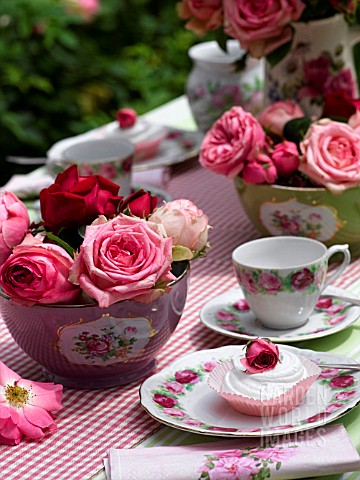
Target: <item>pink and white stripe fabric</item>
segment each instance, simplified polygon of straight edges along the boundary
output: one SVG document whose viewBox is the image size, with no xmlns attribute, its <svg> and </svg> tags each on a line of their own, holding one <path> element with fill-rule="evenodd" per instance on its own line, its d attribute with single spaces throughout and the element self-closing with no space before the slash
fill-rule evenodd
<svg viewBox="0 0 360 480">
<path fill-rule="evenodd" d="M 0 446 L 0 479 L 14 480 L 69 479 L 75 480 L 88 479 L 102 468 L 102 459 L 110 448 L 120 448 L 133 447 L 153 433 L 162 425 L 149 417 L 139 404 L 139 383 L 126 386 L 103 390 L 78 390 L 64 389 L 63 408 L 57 416 L 58 431 L 39 442 L 25 441 L 14 447 Z M 213 227 L 210 239 L 212 247 L 205 258 L 192 264 L 190 288 L 185 311 L 173 336 L 158 356 L 158 370 L 172 362 L 179 356 L 195 350 L 217 347 L 238 342 L 233 339 L 223 337 L 205 328 L 199 320 L 199 311 L 207 300 L 237 285 L 231 263 L 231 252 L 238 245 L 259 235 L 247 218 L 243 211 L 232 183 L 222 177 L 198 167 L 178 173 L 169 183 L 168 191 L 173 198 L 187 198 L 195 202 L 209 217 L 210 223 Z M 40 367 L 17 347 L 0 318 L 0 359 L 23 377 L 38 381 L 44 381 Z M 337 284 L 346 287 L 360 277 L 360 261 L 354 261 Z"/>
</svg>

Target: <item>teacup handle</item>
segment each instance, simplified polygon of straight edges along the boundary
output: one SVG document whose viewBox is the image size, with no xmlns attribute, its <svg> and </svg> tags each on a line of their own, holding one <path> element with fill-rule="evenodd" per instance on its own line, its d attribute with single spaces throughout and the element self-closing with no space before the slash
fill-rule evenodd
<svg viewBox="0 0 360 480">
<path fill-rule="evenodd" d="M 350 252 L 347 244 L 343 245 L 334 245 L 329 248 L 326 255 L 327 260 L 336 253 L 343 253 L 344 257 L 342 262 L 329 277 L 325 282 L 323 289 L 324 289 L 342 274 L 350 262 L 351 258 Z"/>
</svg>

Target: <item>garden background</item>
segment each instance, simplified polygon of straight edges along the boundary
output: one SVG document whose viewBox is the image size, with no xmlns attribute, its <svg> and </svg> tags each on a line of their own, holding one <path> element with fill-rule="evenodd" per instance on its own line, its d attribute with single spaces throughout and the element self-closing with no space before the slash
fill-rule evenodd
<svg viewBox="0 0 360 480">
<path fill-rule="evenodd" d="M 7 162 L 5 157 L 12 155 L 32 157 L 45 156 L 48 148 L 60 139 L 80 133 L 114 120 L 117 108 L 132 106 L 140 115 L 184 93 L 186 78 L 192 65 L 187 55 L 188 48 L 199 40 L 194 34 L 184 29 L 183 21 L 178 18 L 176 11 L 176 0 L 100 0 L 100 9 L 90 14 L 78 7 L 79 0 L 0 0 L 0 184 L 4 184 L 13 173 L 23 173 L 24 167 Z"/>
</svg>

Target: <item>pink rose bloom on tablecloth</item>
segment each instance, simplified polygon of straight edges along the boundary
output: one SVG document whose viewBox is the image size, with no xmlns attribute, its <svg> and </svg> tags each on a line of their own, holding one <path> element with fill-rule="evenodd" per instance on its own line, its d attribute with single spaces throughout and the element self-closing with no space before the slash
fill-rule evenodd
<svg viewBox="0 0 360 480">
<path fill-rule="evenodd" d="M 304 117 L 304 113 L 299 105 L 294 101 L 289 99 L 289 100 L 278 101 L 271 104 L 266 107 L 258 116 L 258 120 L 268 134 L 273 134 L 280 137 L 283 135 L 283 130 L 286 123 L 292 119 Z"/>
<path fill-rule="evenodd" d="M 267 155 L 263 153 L 258 153 L 256 157 L 246 163 L 242 172 L 242 177 L 247 183 L 254 184 L 272 184 L 276 182 L 277 176 L 277 170 L 271 158 Z"/>
<path fill-rule="evenodd" d="M 207 133 L 202 143 L 199 160 L 202 166 L 216 173 L 228 176 L 229 178 L 233 178 L 241 172 L 244 168 L 246 161 L 253 159 L 265 144 L 265 134 L 259 122 L 254 118 L 252 114 L 245 111 L 240 107 L 233 107 L 218 119 Z"/>
<path fill-rule="evenodd" d="M 275 145 L 273 150 L 271 153 L 271 158 L 276 168 L 277 173 L 279 177 L 289 177 L 296 171 L 298 167 L 300 162 L 300 158 L 298 150 L 296 144 L 292 142 L 288 141 L 282 141 L 284 142 Z"/>
<path fill-rule="evenodd" d="M 270 273 L 264 272 L 262 273 L 261 273 L 258 280 L 258 284 L 265 290 L 269 293 L 274 293 L 278 292 L 281 288 L 282 287 L 282 283 L 280 279 L 275 275 Z"/>
<path fill-rule="evenodd" d="M 282 448 L 270 447 L 262 450 L 251 449 L 251 454 L 259 458 L 266 460 L 271 460 L 275 463 L 279 462 L 283 462 L 287 460 L 296 454 L 296 448 Z"/>
<path fill-rule="evenodd" d="M 203 250 L 207 245 L 209 228 L 208 221 L 208 217 L 195 205 L 190 200 L 184 199 L 180 199 L 165 203 L 165 205 L 155 210 L 148 220 L 155 223 L 163 226 L 168 237 L 172 237 L 173 241 L 173 246 L 178 246 L 185 247 L 189 250 L 187 259 L 191 259 L 198 252 Z"/>
<path fill-rule="evenodd" d="M 19 444 L 23 436 L 32 439 L 40 439 L 44 437 L 46 433 L 51 433 L 57 430 L 57 426 L 50 412 L 56 412 L 62 408 L 61 402 L 63 386 L 52 383 L 47 383 L 35 382 L 22 378 L 0 361 L 0 444 L 14 445 Z"/>
<path fill-rule="evenodd" d="M 290 23 L 299 19 L 305 7 L 304 3 L 300 0 L 256 0 L 248 1 L 238 0 L 224 1 L 225 30 L 228 35 L 238 40 L 243 48 L 249 52 L 252 57 L 259 58 L 266 55 L 291 39 L 291 30 L 289 26 Z"/>
<path fill-rule="evenodd" d="M 325 187 L 333 193 L 338 194 L 346 189 L 360 185 L 360 135 L 352 128 L 348 125 L 344 123 L 324 119 L 310 126 L 300 147 L 303 154 L 300 160 L 299 170 L 306 174 L 313 182 Z"/>
<path fill-rule="evenodd" d="M 171 274 L 172 250 L 172 238 L 164 238 L 160 228 L 155 224 L 141 219 L 119 215 L 108 222 L 105 217 L 101 217 L 86 228 L 85 237 L 70 273 L 70 279 L 73 283 L 78 284 L 85 293 L 98 302 L 99 306 L 103 308 L 122 300 L 135 299 L 142 302 L 149 302 L 161 295 L 168 289 L 167 284 L 176 278 Z"/>
<path fill-rule="evenodd" d="M 18 199 L 16 195 L 11 192 L 6 192 L 0 195 L 0 266 L 8 258 L 11 253 L 13 247 L 21 243 L 30 225 L 30 219 L 27 209 L 23 203 Z"/>
<path fill-rule="evenodd" d="M 20 245 L 14 248 L 13 252 L 2 266 L 0 273 L 0 285 L 4 292 L 11 297 L 13 301 L 22 305 L 47 304 L 70 304 L 75 302 L 80 292 L 79 288 L 73 284 L 68 280 L 69 272 L 74 262 L 70 256 L 64 249 L 57 245 L 48 243 L 43 243 L 29 234 L 28 234 Z"/>
<path fill-rule="evenodd" d="M 221 0 L 183 0 L 177 4 L 178 16 L 183 19 L 189 19 L 185 26 L 188 30 L 192 31 L 198 35 L 202 36 L 209 31 L 216 29 L 222 25 L 223 11 Z"/>
</svg>

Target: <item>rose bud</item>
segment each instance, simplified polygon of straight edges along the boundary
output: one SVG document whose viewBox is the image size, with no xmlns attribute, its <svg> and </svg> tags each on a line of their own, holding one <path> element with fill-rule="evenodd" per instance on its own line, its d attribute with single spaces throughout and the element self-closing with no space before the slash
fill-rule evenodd
<svg viewBox="0 0 360 480">
<path fill-rule="evenodd" d="M 152 214 L 157 204 L 158 200 L 156 196 L 152 196 L 150 191 L 145 191 L 141 189 L 135 192 L 123 201 L 120 207 L 120 211 L 123 213 L 142 218 L 145 218 Z"/>
<path fill-rule="evenodd" d="M 263 372 L 275 368 L 279 360 L 279 351 L 277 346 L 268 340 L 259 338 L 249 342 L 247 345 L 245 358 L 240 360 L 242 364 L 246 369 L 248 374 L 254 374 Z"/>
<path fill-rule="evenodd" d="M 280 177 L 290 177 L 297 169 L 299 165 L 300 161 L 299 153 L 296 144 L 288 141 L 284 141 L 276 145 L 271 153 L 271 157 L 274 164 L 276 168 L 277 172 Z"/>
<path fill-rule="evenodd" d="M 246 163 L 242 175 L 243 179 L 248 183 L 253 184 L 261 184 L 265 183 L 269 184 L 273 184 L 277 178 L 277 171 L 274 165 L 272 160 L 267 154 L 259 153 L 256 158 Z"/>
<path fill-rule="evenodd" d="M 135 125 L 137 118 L 137 116 L 136 111 L 130 108 L 122 108 L 117 111 L 116 118 L 119 124 L 120 128 L 124 129 L 129 128 Z"/>
</svg>

